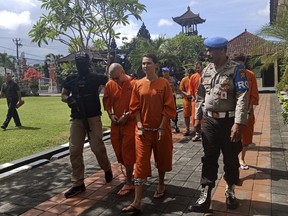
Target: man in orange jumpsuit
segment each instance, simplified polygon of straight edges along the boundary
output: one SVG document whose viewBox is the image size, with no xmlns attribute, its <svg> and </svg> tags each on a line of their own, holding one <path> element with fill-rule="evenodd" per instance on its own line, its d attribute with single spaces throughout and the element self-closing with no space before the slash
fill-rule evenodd
<svg viewBox="0 0 288 216">
<path fill-rule="evenodd" d="M 182 79 L 179 86 L 179 89 L 182 93 L 184 97 L 183 102 L 183 115 L 186 128 L 186 130 L 184 134 L 184 136 L 188 136 L 190 133 L 190 117 L 192 113 L 191 103 L 191 99 L 192 97 L 190 94 L 189 86 L 189 82 L 190 78 L 194 72 L 194 70 L 192 69 L 188 69 L 188 75 L 187 75 L 183 78 Z"/>
<path fill-rule="evenodd" d="M 135 194 L 134 201 L 127 207 L 122 209 L 123 212 L 139 212 L 140 210 L 142 196 L 143 186 L 151 174 L 151 160 L 152 149 L 156 166 L 158 170 L 159 179 L 156 191 L 154 195 L 154 199 L 161 199 L 165 194 L 165 188 L 164 181 L 165 173 L 172 170 L 172 163 L 173 145 L 170 119 L 174 119 L 176 115 L 176 108 L 171 87 L 169 86 L 169 82 L 165 79 L 158 76 L 156 71 L 158 67 L 158 60 L 155 54 L 145 54 L 142 59 L 142 68 L 146 75 L 145 77 L 137 81 L 133 89 L 130 105 L 130 109 L 131 115 L 135 116 L 137 124 L 135 137 L 136 147 L 136 163 L 134 175 Z"/>
<path fill-rule="evenodd" d="M 104 108 L 107 112 L 111 120 L 111 141 L 115 154 L 117 158 L 118 162 L 124 165 L 126 170 L 126 182 L 122 188 L 118 193 L 118 195 L 122 196 L 126 195 L 134 189 L 132 182 L 133 169 L 135 161 L 135 129 L 136 123 L 134 118 L 129 115 L 129 106 L 132 90 L 136 80 L 129 76 L 125 74 L 123 67 L 118 63 L 114 63 L 110 65 L 109 70 L 110 79 L 105 86 L 104 91 L 103 102 Z"/>
<path fill-rule="evenodd" d="M 195 66 L 195 73 L 190 77 L 189 86 L 190 94 L 192 97 L 191 110 L 192 122 L 193 127 L 195 123 L 195 102 L 197 91 L 202 73 L 203 67 L 202 62 L 197 62 Z M 192 139 L 193 142 L 201 140 L 201 130 L 198 125 L 198 128 L 195 128 L 195 129 L 196 134 L 195 135 Z"/>
<path fill-rule="evenodd" d="M 242 132 L 242 140 L 241 138 L 243 149 L 242 147 L 242 151 L 239 156 L 240 169 L 245 170 L 249 169 L 249 167 L 246 163 L 245 160 L 245 156 L 249 145 L 252 144 L 254 129 L 255 120 L 254 111 L 254 107 L 252 106 L 255 106 L 259 104 L 259 96 L 257 82 L 254 72 L 250 70 L 246 69 L 246 74 L 248 82 L 249 89 L 248 94 L 249 107 L 248 108 L 248 120 L 247 125 L 243 127 Z M 245 65 L 245 56 L 241 56 L 234 59 L 234 60 L 241 64 Z"/>
</svg>

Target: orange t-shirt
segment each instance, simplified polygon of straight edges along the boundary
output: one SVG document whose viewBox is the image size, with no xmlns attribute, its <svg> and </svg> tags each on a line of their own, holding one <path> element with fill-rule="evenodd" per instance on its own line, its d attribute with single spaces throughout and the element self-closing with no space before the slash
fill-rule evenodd
<svg viewBox="0 0 288 216">
<path fill-rule="evenodd" d="M 189 82 L 189 86 L 190 94 L 191 95 L 195 98 L 197 93 L 198 87 L 200 82 L 201 74 L 197 73 L 194 73 L 190 78 Z"/>
<path fill-rule="evenodd" d="M 179 90 L 187 93 L 190 94 L 189 85 L 189 80 L 190 80 L 189 76 L 185 76 L 181 81 L 179 86 Z M 184 100 L 187 100 L 188 101 L 187 97 L 184 96 Z"/>
<path fill-rule="evenodd" d="M 161 77 L 151 82 L 146 79 L 147 78 L 143 78 L 137 81 L 133 89 L 130 104 L 130 113 L 135 116 L 139 111 L 143 127 L 152 128 L 157 128 L 160 126 L 162 119 L 162 115 L 166 116 L 169 119 L 174 119 L 176 116 L 176 108 L 173 96 L 172 90 L 167 80 Z"/>
<path fill-rule="evenodd" d="M 251 71 L 246 69 L 246 74 L 248 82 L 249 89 L 248 92 L 248 96 L 249 106 L 250 104 L 254 105 L 258 105 L 259 103 L 259 95 L 258 90 L 256 76 L 255 78 L 254 72 Z"/>
<path fill-rule="evenodd" d="M 184 118 L 192 116 L 191 115 L 191 99 L 188 99 L 185 94 L 184 96 L 183 103 L 183 114 Z M 189 75 L 185 76 L 181 81 L 179 86 L 179 90 L 184 92 L 190 95 L 189 85 L 190 79 Z"/>
<path fill-rule="evenodd" d="M 136 82 L 137 81 L 132 78 L 130 78 L 124 82 L 122 86 L 121 86 L 114 81 L 113 80 L 109 80 L 106 84 L 104 90 L 103 102 L 104 110 L 112 110 L 112 107 L 114 113 L 117 117 L 121 117 L 123 115 L 124 111 L 125 113 L 129 111 L 129 105 L 133 87 Z"/>
</svg>

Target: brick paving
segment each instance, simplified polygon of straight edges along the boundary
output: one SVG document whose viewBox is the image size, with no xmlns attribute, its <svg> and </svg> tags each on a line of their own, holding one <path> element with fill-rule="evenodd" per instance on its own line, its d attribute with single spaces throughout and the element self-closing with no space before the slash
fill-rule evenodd
<svg viewBox="0 0 288 216">
<path fill-rule="evenodd" d="M 111 145 L 108 140 L 106 144 L 108 153 L 111 160 L 115 179 L 111 183 L 105 184 L 103 171 L 99 167 L 89 148 L 84 149 L 86 169 L 86 177 L 85 182 L 87 190 L 73 198 L 65 199 L 63 195 L 70 185 L 70 175 L 71 171 L 69 159 L 67 156 L 44 165 L 25 171 L 4 179 L 0 179 L 0 215 L 21 215 L 26 216 L 47 215 L 98 215 L 105 216 L 124 215 L 120 210 L 132 202 L 134 194 L 119 198 L 116 193 L 123 185 L 124 177 L 121 171 L 121 167 L 117 162 Z M 236 187 L 236 195 L 239 200 L 239 207 L 235 210 L 227 210 L 225 204 L 225 183 L 223 179 L 222 161 L 220 157 L 219 178 L 216 187 L 213 191 L 212 204 L 214 211 L 213 215 L 229 216 L 244 215 L 287 215 L 288 209 L 288 174 L 287 170 L 288 164 L 288 127 L 283 125 L 280 114 L 281 108 L 276 94 L 260 94 L 260 102 L 255 111 L 256 120 L 255 131 L 253 139 L 254 143 L 247 152 L 246 161 L 251 169 L 240 171 L 241 184 Z M 174 142 L 173 170 L 166 175 L 166 196 L 158 201 L 152 198 L 157 185 L 157 170 L 153 168 L 153 174 L 144 188 L 142 208 L 142 215 L 204 215 L 200 213 L 192 213 L 187 211 L 187 207 L 195 201 L 199 194 L 199 183 L 201 172 L 201 163 L 202 149 L 201 142 L 192 142 L 190 137 L 184 137 L 180 134 L 173 134 Z M 183 120 L 181 118 L 181 128 L 184 132 Z"/>
</svg>

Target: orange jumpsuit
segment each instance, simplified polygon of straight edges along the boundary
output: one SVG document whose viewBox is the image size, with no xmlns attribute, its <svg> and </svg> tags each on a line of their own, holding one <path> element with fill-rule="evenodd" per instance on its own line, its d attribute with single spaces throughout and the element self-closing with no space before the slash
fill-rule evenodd
<svg viewBox="0 0 288 216">
<path fill-rule="evenodd" d="M 191 107 L 191 99 L 188 99 L 184 94 L 183 105 L 183 116 L 184 118 L 192 116 L 191 115 L 192 110 Z M 190 79 L 188 75 L 184 77 L 181 81 L 179 86 L 179 90 L 187 93 L 190 94 L 189 85 L 189 81 Z"/>
<path fill-rule="evenodd" d="M 191 113 L 192 119 L 191 121 L 193 126 L 195 123 L 195 100 L 197 93 L 198 88 L 201 76 L 201 74 L 197 73 L 195 73 L 190 77 L 189 84 L 190 95 L 194 97 L 194 100 L 192 100 L 191 105 Z"/>
<path fill-rule="evenodd" d="M 176 108 L 171 88 L 168 81 L 163 78 L 159 78 L 151 82 L 144 78 L 137 81 L 133 89 L 130 104 L 130 111 L 131 115 L 140 114 L 142 123 L 144 130 L 144 136 L 139 136 L 137 126 L 136 129 L 135 139 L 136 145 L 136 164 L 134 174 L 135 179 L 145 179 L 149 176 L 151 176 L 151 165 L 150 158 L 153 150 L 154 157 L 156 166 L 158 170 L 166 172 L 172 170 L 172 159 L 173 147 L 171 126 L 169 120 L 164 127 L 165 135 L 161 140 L 158 140 L 158 129 L 162 120 L 162 116 L 165 116 L 169 119 L 175 118 L 176 114 Z"/>
<path fill-rule="evenodd" d="M 259 97 L 257 83 L 256 78 L 253 72 L 249 70 L 246 69 L 246 74 L 248 82 L 249 90 L 248 89 L 248 94 L 249 108 L 250 106 L 251 105 L 258 105 L 259 103 Z M 248 120 L 247 125 L 243 127 L 242 132 L 242 144 L 243 146 L 247 146 L 252 143 L 253 134 L 254 130 L 254 126 L 255 120 L 254 112 L 251 112 L 248 116 Z"/>
<path fill-rule="evenodd" d="M 124 125 L 120 125 L 115 123 L 111 123 L 111 142 L 116 156 L 119 163 L 121 163 L 124 165 L 133 165 L 135 162 L 135 126 L 136 124 L 135 119 L 130 116 Z M 132 90 L 137 80 L 130 78 L 124 82 L 122 86 L 121 86 L 114 81 L 110 79 L 106 84 L 104 90 L 103 102 L 104 110 L 113 110 L 114 114 L 119 118 L 125 113 L 129 111 L 129 105 L 131 97 Z"/>
</svg>

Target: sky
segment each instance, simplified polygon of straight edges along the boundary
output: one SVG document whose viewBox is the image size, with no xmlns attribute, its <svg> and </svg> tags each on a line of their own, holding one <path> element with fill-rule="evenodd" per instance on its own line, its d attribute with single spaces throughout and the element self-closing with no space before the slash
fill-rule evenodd
<svg viewBox="0 0 288 216">
<path fill-rule="evenodd" d="M 253 34 L 257 34 L 261 27 L 269 23 L 269 15 L 270 11 L 269 4 L 269 0 L 140 0 L 138 1 L 146 6 L 146 12 L 141 13 L 142 21 L 138 21 L 133 18 L 129 19 L 130 24 L 127 26 L 118 26 L 114 29 L 121 33 L 121 37 L 126 36 L 128 40 L 136 36 L 143 22 L 150 33 L 152 38 L 156 38 L 161 35 L 170 38 L 181 32 L 181 26 L 174 22 L 172 17 L 177 17 L 183 14 L 187 11 L 188 5 L 192 12 L 200 15 L 201 18 L 207 20 L 203 23 L 198 25 L 198 34 L 205 38 L 208 37 L 221 36 L 231 40 L 246 30 Z M 45 11 L 41 9 L 41 2 L 34 0 L 0 0 L 0 53 L 6 53 L 10 55 L 16 56 L 16 43 L 15 39 L 19 40 L 22 45 L 19 49 L 19 57 L 23 52 L 30 63 L 42 63 L 46 55 L 50 53 L 68 55 L 68 47 L 63 44 L 54 42 L 40 47 L 36 44 L 32 43 L 28 33 L 33 26 Z M 118 40 L 116 45 L 121 46 L 122 41 Z"/>
</svg>

